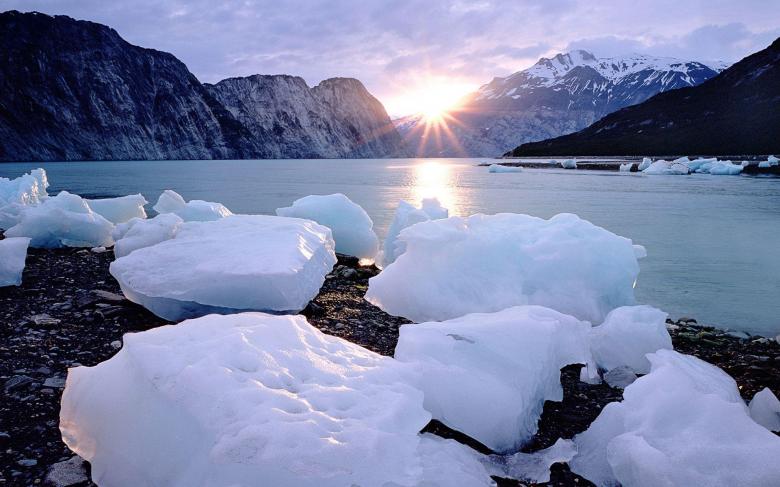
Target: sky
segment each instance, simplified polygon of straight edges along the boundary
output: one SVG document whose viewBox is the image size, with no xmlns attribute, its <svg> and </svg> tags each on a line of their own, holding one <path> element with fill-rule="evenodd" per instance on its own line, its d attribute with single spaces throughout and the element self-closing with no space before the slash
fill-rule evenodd
<svg viewBox="0 0 780 487">
<path fill-rule="evenodd" d="M 215 82 L 228 77 L 261 74 L 288 74 L 301 76 L 311 85 L 335 76 L 357 77 L 386 107 L 392 117 L 414 113 L 427 99 L 450 103 L 495 77 L 502 77 L 530 66 L 540 58 L 576 48 L 586 49 L 601 57 L 637 52 L 702 61 L 718 60 L 733 62 L 770 44 L 780 33 L 780 0 L 479 0 L 470 2 L 457 0 L 224 0 L 218 1 L 196 0 L 0 0 L 0 8 L 60 14 L 107 24 L 131 43 L 174 53 L 203 82 Z"/>
</svg>

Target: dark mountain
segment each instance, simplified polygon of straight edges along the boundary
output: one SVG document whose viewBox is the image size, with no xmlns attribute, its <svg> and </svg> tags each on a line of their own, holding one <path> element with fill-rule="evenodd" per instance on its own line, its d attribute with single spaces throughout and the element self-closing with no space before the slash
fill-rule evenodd
<svg viewBox="0 0 780 487">
<path fill-rule="evenodd" d="M 641 55 L 611 58 L 598 58 L 586 51 L 579 50 L 564 54 L 559 54 L 550 59 L 542 58 L 534 66 L 505 78 L 497 78 L 464 99 L 460 106 L 447 117 L 447 135 L 427 128 L 424 118 L 418 115 L 397 120 L 396 125 L 410 149 L 423 156 L 492 156 L 504 153 L 522 142 L 540 140 L 580 130 L 607 114 L 627 106 L 641 102 L 660 92 L 699 84 L 717 74 L 724 66 L 718 63 L 708 66 L 697 62 Z"/>
<path fill-rule="evenodd" d="M 400 138 L 380 103 L 369 94 L 358 80 L 325 80 L 312 113 L 302 117 L 292 116 L 319 88 L 309 89 L 301 79 L 282 76 L 244 78 L 246 86 L 253 84 L 252 80 L 265 79 L 253 90 L 232 89 L 242 83 L 235 78 L 213 86 L 201 84 L 183 63 L 170 54 L 129 44 L 109 27 L 68 17 L 10 11 L 0 15 L 0 160 L 97 160 L 340 157 L 384 157 L 403 153 Z M 243 92 L 270 101 L 265 105 L 239 99 Z M 277 89 L 295 79 L 301 90 Z M 277 110 L 279 106 L 298 107 L 290 110 Z M 354 109 L 339 104 L 356 104 Z"/>
<path fill-rule="evenodd" d="M 623 109 L 607 116 L 583 130 L 573 134 L 539 142 L 524 144 L 511 151 L 512 156 L 704 154 L 712 155 L 765 154 L 780 152 L 780 38 L 767 48 L 745 58 L 703 84 L 659 94 L 640 104 Z"/>
</svg>

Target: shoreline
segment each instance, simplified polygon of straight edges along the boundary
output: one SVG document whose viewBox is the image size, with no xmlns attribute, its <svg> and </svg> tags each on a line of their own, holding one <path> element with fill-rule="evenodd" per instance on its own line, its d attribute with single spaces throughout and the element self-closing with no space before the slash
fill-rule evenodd
<svg viewBox="0 0 780 487">
<path fill-rule="evenodd" d="M 108 265 L 113 259 L 113 250 L 97 253 L 84 249 L 30 249 L 21 287 L 0 287 L 0 379 L 5 397 L 0 406 L 0 445 L 5 453 L 0 460 L 0 485 L 47 485 L 46 477 L 52 466 L 73 458 L 74 454 L 62 443 L 58 428 L 59 402 L 68 368 L 78 364 L 91 366 L 108 359 L 120 349 L 123 333 L 141 331 L 170 323 L 155 316 L 143 308 L 124 299 L 118 285 L 108 272 Z M 315 326 L 326 333 L 346 339 L 383 355 L 392 355 L 398 336 L 398 328 L 410 320 L 389 315 L 363 300 L 369 278 L 380 272 L 375 266 L 360 266 L 356 258 L 339 255 L 339 261 L 327 278 L 318 296 L 301 312 Z M 780 343 L 761 337 L 738 338 L 723 330 L 698 326 L 692 319 L 666 322 L 676 350 L 699 357 L 722 368 L 737 381 L 743 398 L 747 400 L 764 387 L 780 391 Z M 530 452 L 548 447 L 559 437 L 568 438 L 586 429 L 607 403 L 622 399 L 622 391 L 604 384 L 592 385 L 579 382 L 579 365 L 562 368 L 563 402 L 546 402 L 539 426 L 539 431 L 521 451 Z M 555 465 L 549 482 L 541 485 L 593 485 L 569 471 L 565 465 Z M 434 421 L 424 430 L 446 437 L 451 437 L 488 453 L 484 446 Z M 70 465 L 74 473 L 88 473 L 76 460 Z M 524 485 L 514 481 L 500 480 L 498 485 Z M 94 485 L 89 480 L 64 485 Z"/>
</svg>

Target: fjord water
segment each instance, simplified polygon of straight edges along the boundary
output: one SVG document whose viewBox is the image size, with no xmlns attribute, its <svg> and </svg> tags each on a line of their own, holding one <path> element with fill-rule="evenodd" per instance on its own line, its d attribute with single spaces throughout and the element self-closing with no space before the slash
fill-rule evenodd
<svg viewBox="0 0 780 487">
<path fill-rule="evenodd" d="M 221 202 L 236 213 L 274 213 L 275 208 L 290 205 L 293 200 L 311 194 L 343 193 L 362 206 L 374 221 L 378 235 L 383 238 L 399 200 L 418 202 L 423 197 L 438 197 L 453 215 L 463 216 L 475 213 L 519 212 L 547 218 L 561 212 L 571 212 L 646 247 L 649 255 L 642 262 L 636 293 L 639 303 L 652 304 L 670 313 L 672 317 L 690 316 L 705 324 L 771 336 L 780 334 L 780 261 L 775 254 L 780 240 L 780 178 L 699 175 L 681 176 L 653 176 L 626 173 L 553 169 L 527 169 L 520 173 L 492 174 L 475 159 L 380 159 L 372 160 L 246 160 L 224 161 L 136 161 L 0 164 L 0 177 L 15 177 L 35 167 L 45 167 L 52 185 L 49 193 L 65 190 L 88 197 L 109 197 L 141 192 L 152 204 L 163 189 L 174 189 L 188 199 L 202 199 Z M 501 259 L 498 254 L 485 259 Z"/>
</svg>

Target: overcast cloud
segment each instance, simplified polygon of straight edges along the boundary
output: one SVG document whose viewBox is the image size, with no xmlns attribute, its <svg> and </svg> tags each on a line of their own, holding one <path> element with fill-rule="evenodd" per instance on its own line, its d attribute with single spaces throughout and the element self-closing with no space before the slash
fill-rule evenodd
<svg viewBox="0 0 780 487">
<path fill-rule="evenodd" d="M 780 7 L 777 0 L 655 0 L 649 1 L 589 0 L 485 0 L 472 2 L 451 0 L 304 0 L 282 1 L 248 0 L 140 0 L 124 2 L 100 0 L 0 0 L 1 9 L 36 10 L 52 14 L 65 14 L 110 25 L 131 43 L 171 52 L 181 59 L 200 80 L 207 82 L 257 73 L 301 75 L 310 85 L 332 76 L 357 77 L 393 111 L 397 98 L 430 76 L 447 79 L 463 86 L 476 86 L 533 64 L 540 57 L 575 48 L 589 49 L 599 57 L 639 52 L 690 59 L 734 61 L 764 47 L 780 34 Z"/>
</svg>

